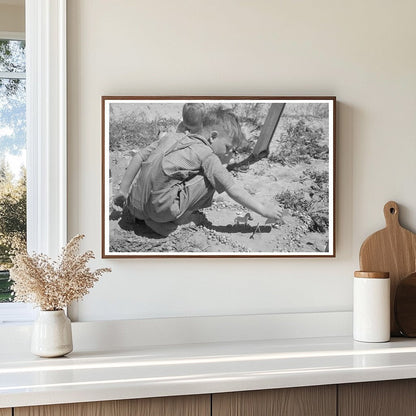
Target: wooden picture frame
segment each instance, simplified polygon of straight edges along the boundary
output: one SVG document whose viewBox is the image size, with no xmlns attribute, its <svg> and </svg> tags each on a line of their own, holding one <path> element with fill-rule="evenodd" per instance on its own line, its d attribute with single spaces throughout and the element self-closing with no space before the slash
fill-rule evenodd
<svg viewBox="0 0 416 416">
<path fill-rule="evenodd" d="M 296 97 L 234 96 L 229 97 L 185 96 L 102 96 L 102 258 L 194 257 L 335 257 L 335 188 L 336 98 L 331 96 Z M 263 215 L 273 210 L 275 218 L 267 220 Z M 227 166 L 218 162 L 227 157 Z M 236 152 L 232 161 L 228 160 L 232 151 Z M 241 201 L 248 204 L 252 209 L 241 206 Z"/>
</svg>

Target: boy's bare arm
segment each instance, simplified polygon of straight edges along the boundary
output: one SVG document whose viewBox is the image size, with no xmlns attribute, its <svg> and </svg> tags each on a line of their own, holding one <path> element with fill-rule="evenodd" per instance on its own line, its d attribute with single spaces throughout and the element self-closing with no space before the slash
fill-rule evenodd
<svg viewBox="0 0 416 416">
<path fill-rule="evenodd" d="M 115 205 L 122 207 L 124 204 L 128 195 L 129 190 L 132 183 L 135 177 L 140 169 L 142 162 L 142 157 L 138 154 L 133 157 L 128 166 L 121 182 L 119 192 L 115 197 L 113 201 Z"/>
<path fill-rule="evenodd" d="M 126 197 L 128 193 L 131 185 L 135 177 L 140 169 L 142 163 L 142 159 L 140 155 L 136 154 L 132 159 L 126 170 L 126 171 L 120 184 L 120 192 L 125 195 Z"/>
<path fill-rule="evenodd" d="M 242 205 L 259 214 L 264 217 L 273 219 L 277 220 L 281 218 L 282 212 L 282 208 L 277 204 L 265 205 L 257 200 L 252 196 L 242 187 L 235 182 L 231 187 L 226 190 L 227 194 L 235 201 Z"/>
</svg>

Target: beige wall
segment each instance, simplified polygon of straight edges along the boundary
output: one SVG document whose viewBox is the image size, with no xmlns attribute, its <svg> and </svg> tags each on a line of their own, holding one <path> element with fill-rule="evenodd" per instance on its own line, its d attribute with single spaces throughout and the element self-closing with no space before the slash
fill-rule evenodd
<svg viewBox="0 0 416 416">
<path fill-rule="evenodd" d="M 185 0 L 148 2 L 132 0 L 69 0 L 68 7 L 69 234 L 86 233 L 85 246 L 94 250 L 100 257 L 101 228 L 100 217 L 100 96 L 105 95 L 336 95 L 338 99 L 337 188 L 337 258 L 331 259 L 140 259 L 96 261 L 113 268 L 113 274 L 104 277 L 79 307 L 79 320 L 171 316 L 352 310 L 352 272 L 358 267 L 358 253 L 361 242 L 370 233 L 384 226 L 382 208 L 385 202 L 392 199 L 402 204 L 402 223 L 416 231 L 416 143 L 416 27 L 414 20 L 416 5 L 415 1 L 353 0 L 347 2 L 328 0 L 271 1 L 267 0 Z"/>
<path fill-rule="evenodd" d="M 24 6 L 15 6 L 3 4 L 0 4 L 0 32 L 25 32 L 25 21 L 24 17 L 25 15 Z"/>
</svg>

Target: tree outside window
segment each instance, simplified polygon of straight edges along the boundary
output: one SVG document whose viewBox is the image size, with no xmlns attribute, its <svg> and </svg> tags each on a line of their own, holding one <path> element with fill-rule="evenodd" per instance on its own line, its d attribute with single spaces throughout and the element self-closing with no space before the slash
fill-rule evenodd
<svg viewBox="0 0 416 416">
<path fill-rule="evenodd" d="M 25 41 L 0 39 L 0 302 L 8 302 L 12 300 L 8 270 L 11 266 L 11 256 L 14 249 L 26 243 L 26 116 Z"/>
</svg>

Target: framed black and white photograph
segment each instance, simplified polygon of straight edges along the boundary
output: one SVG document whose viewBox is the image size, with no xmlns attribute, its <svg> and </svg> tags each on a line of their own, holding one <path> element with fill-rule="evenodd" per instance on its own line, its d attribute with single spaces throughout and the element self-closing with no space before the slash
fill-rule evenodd
<svg viewBox="0 0 416 416">
<path fill-rule="evenodd" d="M 335 97 L 113 97 L 102 97 L 102 256 L 108 258 L 129 257 L 335 257 Z"/>
</svg>

